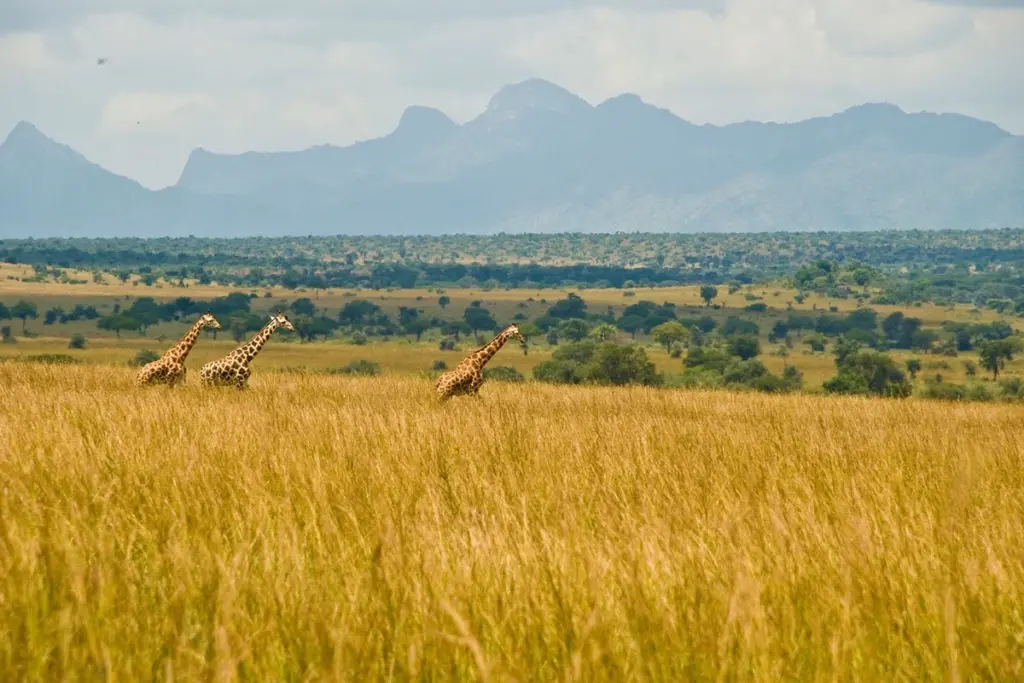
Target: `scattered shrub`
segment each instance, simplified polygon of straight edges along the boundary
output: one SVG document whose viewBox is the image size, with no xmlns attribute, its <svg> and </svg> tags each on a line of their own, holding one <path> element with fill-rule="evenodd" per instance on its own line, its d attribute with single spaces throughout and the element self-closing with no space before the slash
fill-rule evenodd
<svg viewBox="0 0 1024 683">
<path fill-rule="evenodd" d="M 534 368 L 534 377 L 541 381 L 556 383 L 577 384 L 588 382 L 617 385 L 633 384 L 654 385 L 661 384 L 662 378 L 648 358 L 642 346 L 622 345 L 610 342 L 599 343 L 585 341 L 564 346 L 556 350 L 551 359 L 543 362 Z"/>
<path fill-rule="evenodd" d="M 669 387 L 688 388 L 707 388 L 720 387 L 724 385 L 722 373 L 716 371 L 702 366 L 697 366 L 687 369 L 681 373 L 667 374 L 665 378 L 665 385 Z"/>
<path fill-rule="evenodd" d="M 1001 399 L 1015 401 L 1020 400 L 1024 400 L 1024 378 L 1016 377 L 1007 377 L 999 380 L 999 396 Z"/>
<path fill-rule="evenodd" d="M 940 400 L 960 400 L 964 399 L 965 389 L 962 385 L 950 384 L 939 381 L 928 380 L 920 390 L 920 395 L 925 398 Z"/>
<path fill-rule="evenodd" d="M 508 366 L 496 366 L 494 367 L 485 367 L 483 372 L 484 379 L 507 382 L 525 382 L 525 377 L 519 371 L 512 367 Z"/>
<path fill-rule="evenodd" d="M 129 366 L 140 367 L 145 365 L 160 358 L 159 354 L 151 350 L 140 350 L 134 358 L 128 361 Z"/>
<path fill-rule="evenodd" d="M 974 383 L 966 386 L 964 397 L 966 400 L 973 401 L 991 401 L 994 397 L 993 392 L 985 385 L 978 383 Z"/>
<path fill-rule="evenodd" d="M 328 369 L 328 374 L 345 374 L 350 375 L 373 376 L 379 375 L 381 371 L 379 364 L 375 362 L 363 359 L 360 359 L 349 362 L 345 367 Z"/>
</svg>

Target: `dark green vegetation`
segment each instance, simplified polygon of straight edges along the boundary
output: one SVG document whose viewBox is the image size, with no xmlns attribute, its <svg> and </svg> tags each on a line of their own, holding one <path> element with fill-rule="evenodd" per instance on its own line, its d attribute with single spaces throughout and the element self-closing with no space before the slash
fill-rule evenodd
<svg viewBox="0 0 1024 683">
<path fill-rule="evenodd" d="M 802 389 L 804 373 L 786 360 L 797 353 L 832 354 L 837 373 L 821 387 L 828 393 L 875 395 L 902 398 L 914 392 L 913 382 L 924 367 L 916 356 L 901 362 L 888 352 L 911 352 L 950 358 L 963 353 L 977 354 L 981 368 L 995 379 L 1024 347 L 1021 337 L 1006 320 L 973 323 L 945 321 L 937 326 L 898 311 L 882 316 L 868 305 L 841 312 L 757 309 L 732 311 L 715 306 L 680 306 L 641 298 L 619 306 L 589 306 L 583 296 L 570 292 L 559 300 L 522 305 L 512 317 L 528 337 L 554 352 L 532 368 L 533 378 L 549 383 L 697 387 L 721 387 L 778 393 Z M 444 306 L 442 315 L 427 314 L 424 309 L 400 304 L 395 315 L 368 298 L 351 297 L 336 311 L 305 297 L 275 303 L 291 315 L 297 333 L 280 332 L 283 341 L 296 338 L 304 342 L 333 338 L 359 346 L 396 338 L 434 338 L 440 351 L 454 350 L 460 342 L 475 346 L 502 327 L 486 302 L 474 299 L 460 311 Z M 100 331 L 146 335 L 149 327 L 172 321 L 184 325 L 209 309 L 236 341 L 241 341 L 266 324 L 267 316 L 254 308 L 267 301 L 254 294 L 237 292 L 207 300 L 182 296 L 162 301 L 145 295 L 123 305 L 117 301 L 101 316 L 93 307 L 82 307 Z M 944 383 L 940 374 L 928 375 L 921 394 L 936 398 L 1024 398 L 1020 378 L 1010 377 L 991 387 L 976 389 Z M 22 300 L 0 307 L 0 319 L 20 314 L 33 321 L 39 317 L 34 302 Z M 678 362 L 681 371 L 660 372 L 647 355 L 652 343 Z M 346 374 L 379 374 L 378 363 L 360 360 L 331 371 Z M 46 310 L 42 327 L 80 318 L 59 308 Z M 511 368 L 491 367 L 487 377 L 508 381 L 523 381 L 522 374 Z M 772 374 L 759 357 L 769 355 L 784 359 L 780 374 Z M 88 338 L 76 331 L 68 345 L 70 349 L 84 349 Z M 130 364 L 141 365 L 157 357 L 144 350 Z M 971 360 L 963 361 L 969 377 L 977 375 L 977 365 Z M 442 360 L 429 369 L 442 372 L 448 365 Z M 635 343 L 638 335 L 648 340 L 648 345 Z M 16 343 L 9 329 L 5 336 Z"/>
<path fill-rule="evenodd" d="M 98 167 L 68 147 L 50 140 L 28 123 L 17 124 L 0 148 L 0 236 L 53 235 L 99 236 L 377 234 L 426 234 L 522 232 L 689 232 L 995 228 L 1019 225 L 1024 208 L 1024 140 L 990 123 L 955 114 L 907 113 L 890 104 L 865 104 L 828 116 L 787 124 L 748 122 L 722 126 L 692 124 L 627 93 L 594 106 L 550 82 L 532 80 L 502 88 L 479 117 L 460 126 L 436 109 L 409 107 L 393 134 L 345 147 L 322 145 L 299 151 L 226 155 L 195 149 L 175 186 L 155 192 Z"/>
<path fill-rule="evenodd" d="M 105 272 L 133 285 L 130 296 L 97 304 L 39 305 L 29 297 L 0 301 L 0 321 L 11 320 L 20 331 L 80 321 L 119 338 L 124 333 L 146 336 L 150 327 L 170 322 L 183 324 L 209 309 L 225 324 L 222 333 L 240 341 L 265 325 L 268 310 L 287 310 L 303 343 L 333 338 L 357 345 L 399 338 L 435 343 L 442 352 L 482 340 L 507 323 L 517 322 L 534 344 L 545 344 L 552 353 L 532 368 L 534 378 L 550 382 L 735 387 L 782 393 L 803 387 L 802 370 L 787 361 L 770 373 L 761 358 L 830 353 L 835 359 L 835 375 L 822 385 L 827 392 L 907 396 L 919 385 L 925 395 L 948 398 L 1019 396 L 1015 377 L 1000 377 L 1021 346 L 1012 321 L 1024 313 L 1024 229 L 961 232 L 706 234 L 527 235 L 424 237 L 339 237 L 216 239 L 0 240 L 0 260 L 34 266 L 23 282 L 63 283 L 72 294 L 76 286 L 107 282 Z M 918 358 L 892 358 L 890 351 L 946 358 L 968 353 L 964 368 L 974 385 L 989 374 L 993 380 L 985 391 L 956 387 Z M 678 371 L 659 371 L 646 354 L 651 344 L 679 362 Z M 693 284 L 688 305 L 669 301 L 658 288 Z M 217 297 L 189 296 L 191 286 L 220 285 L 236 290 Z M 379 302 L 381 290 L 413 290 L 396 305 Z M 934 306 L 928 321 L 913 312 L 925 303 Z M 373 368 L 352 366 L 339 372 L 369 373 Z M 88 340 L 82 335 L 68 343 L 82 349 Z M 588 290 L 604 290 L 604 294 L 588 303 Z M 542 295 L 540 288 L 576 289 Z M 812 295 L 829 305 L 803 304 Z M 510 287 L 524 294 L 509 300 Z M 609 299 L 609 287 L 623 290 Z"/>
<path fill-rule="evenodd" d="M 34 265 L 40 278 L 57 277 L 73 284 L 59 269 L 110 270 L 126 281 L 134 275 L 149 285 L 161 279 L 183 286 L 187 280 L 238 287 L 337 288 L 421 288 L 426 287 L 511 288 L 566 287 L 589 288 L 666 286 L 702 283 L 738 287 L 743 284 L 772 282 L 837 298 L 867 298 L 878 304 L 967 303 L 1011 314 L 1024 309 L 1024 228 L 977 231 L 919 231 L 839 233 L 696 234 L 526 235 L 414 237 L 326 237 L 215 239 L 189 238 L 87 240 L 75 239 L 0 240 L 0 261 Z"/>
</svg>

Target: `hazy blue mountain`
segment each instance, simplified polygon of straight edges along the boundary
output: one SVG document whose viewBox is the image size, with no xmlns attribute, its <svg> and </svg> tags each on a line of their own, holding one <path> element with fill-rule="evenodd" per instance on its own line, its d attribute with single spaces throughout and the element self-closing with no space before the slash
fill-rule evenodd
<svg viewBox="0 0 1024 683">
<path fill-rule="evenodd" d="M 721 126 L 693 124 L 627 93 L 594 105 L 554 84 L 534 79 L 502 88 L 478 117 L 459 126 L 437 109 L 409 106 L 391 134 L 344 147 L 325 145 L 299 151 L 230 155 L 197 149 L 191 155 L 175 187 L 153 193 L 131 180 L 109 173 L 25 123 L 16 126 L 0 149 L 0 236 L 49 235 L 201 235 L 543 231 L 721 231 L 981 228 L 1024 223 L 1024 140 L 990 123 L 955 114 L 907 113 L 889 103 L 873 103 L 791 124 L 744 122 Z"/>
</svg>

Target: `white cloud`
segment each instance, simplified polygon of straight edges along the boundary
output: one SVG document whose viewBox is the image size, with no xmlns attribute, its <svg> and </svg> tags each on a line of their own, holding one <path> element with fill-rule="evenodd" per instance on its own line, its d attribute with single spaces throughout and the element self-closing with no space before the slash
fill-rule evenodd
<svg viewBox="0 0 1024 683">
<path fill-rule="evenodd" d="M 0 79 L 7 81 L 29 81 L 30 79 L 44 77 L 46 71 L 59 66 L 59 62 L 51 57 L 48 52 L 42 36 L 32 33 L 15 33 L 7 35 L 0 36 L 0 64 L 5 66 L 0 72 Z M 16 68 L 5 68 L 9 65 L 18 67 Z"/>
<path fill-rule="evenodd" d="M 792 120 L 830 113 L 861 102 L 889 100 L 911 110 L 955 111 L 993 120 L 1013 132 L 1024 133 L 1024 80 L 1014 65 L 1024 63 L 1024 12 L 942 0 L 647 0 L 643 2 L 566 0 L 477 1 L 451 0 L 427 4 L 404 0 L 325 1 L 200 0 L 96 0 L 90 13 L 59 11 L 68 4 L 54 0 L 9 0 L 0 10 L 0 135 L 24 118 L 102 165 L 154 187 L 174 183 L 190 149 L 199 146 L 227 152 L 300 148 L 326 142 L 345 144 L 390 132 L 407 104 L 435 105 L 460 122 L 476 116 L 501 85 L 536 76 L 551 80 L 594 102 L 628 91 L 693 121 L 722 123 L 747 119 Z"/>
<path fill-rule="evenodd" d="M 816 24 L 825 34 L 830 42 L 845 53 L 858 56 L 879 57 L 911 55 L 948 46 L 967 36 L 973 28 L 972 12 L 962 6 L 944 5 L 916 0 L 862 0 L 856 3 L 819 0 L 816 4 Z"/>
</svg>

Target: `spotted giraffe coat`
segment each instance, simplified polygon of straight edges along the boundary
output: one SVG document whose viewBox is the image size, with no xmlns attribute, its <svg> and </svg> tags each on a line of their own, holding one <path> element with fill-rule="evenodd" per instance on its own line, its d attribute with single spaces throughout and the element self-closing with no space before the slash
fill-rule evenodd
<svg viewBox="0 0 1024 683">
<path fill-rule="evenodd" d="M 189 352 L 197 341 L 201 331 L 207 325 L 215 329 L 220 329 L 221 325 L 209 311 L 198 318 L 185 336 L 158 359 L 143 366 L 136 375 L 135 380 L 136 386 L 162 383 L 172 386 L 185 381 L 186 375 L 185 361 Z"/>
<path fill-rule="evenodd" d="M 526 339 L 521 333 L 517 325 L 510 325 L 504 329 L 490 342 L 466 357 L 455 368 L 440 375 L 435 384 L 435 391 L 438 397 L 443 401 L 460 394 L 472 395 L 476 396 L 484 380 L 483 369 L 486 364 L 508 340 L 515 338 L 525 345 Z"/>
<path fill-rule="evenodd" d="M 294 331 L 294 326 L 284 315 L 279 314 L 272 317 L 269 323 L 255 335 L 251 341 L 237 348 L 223 358 L 207 363 L 200 368 L 200 381 L 206 385 L 233 385 L 241 389 L 245 388 L 251 373 L 249 365 L 275 331 L 280 328 Z"/>
</svg>

